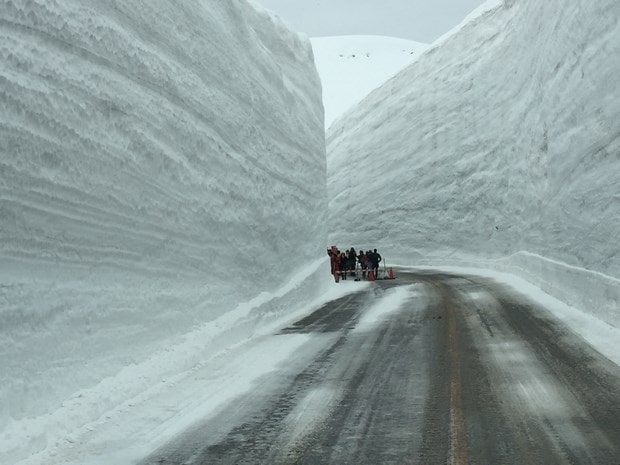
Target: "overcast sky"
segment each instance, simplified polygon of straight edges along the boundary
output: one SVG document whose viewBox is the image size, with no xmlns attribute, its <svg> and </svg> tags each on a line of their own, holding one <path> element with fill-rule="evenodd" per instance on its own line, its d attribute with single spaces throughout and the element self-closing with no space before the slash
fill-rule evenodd
<svg viewBox="0 0 620 465">
<path fill-rule="evenodd" d="M 427 43 L 431 42 L 460 23 L 464 17 L 485 1 L 483 0 L 253 0 L 284 18 L 293 28 L 306 33 L 309 37 L 339 35 L 383 35 L 403 38 Z"/>
</svg>

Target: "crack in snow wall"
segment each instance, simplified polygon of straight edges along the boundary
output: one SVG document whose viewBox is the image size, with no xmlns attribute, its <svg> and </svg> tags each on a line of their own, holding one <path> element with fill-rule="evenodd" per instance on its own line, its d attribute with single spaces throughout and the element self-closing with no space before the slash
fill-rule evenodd
<svg viewBox="0 0 620 465">
<path fill-rule="evenodd" d="M 0 0 L 0 368 L 0 432 L 9 423 L 50 413 L 67 396 L 150 356 L 154 349 L 177 341 L 182 334 L 263 293 L 279 288 L 293 272 L 323 256 L 326 236 L 325 149 L 320 81 L 314 66 L 310 43 L 243 0 L 132 1 L 96 0 Z M 322 289 L 309 289 L 308 298 Z"/>
<path fill-rule="evenodd" d="M 410 263 L 473 263 L 477 259 L 495 259 L 523 252 L 514 268 L 520 275 L 526 261 L 532 261 L 527 277 L 534 282 L 541 280 L 562 300 L 564 291 L 577 283 L 583 298 L 569 301 L 619 326 L 620 228 L 620 133 L 615 122 L 619 120 L 620 70 L 620 3 L 614 0 L 573 2 L 520 0 L 501 3 L 460 27 L 331 126 L 328 136 L 328 190 L 330 201 L 330 242 L 358 248 L 379 247 L 389 262 Z M 577 278 L 563 281 L 567 269 L 608 275 L 605 293 L 595 290 Z M 531 257 L 547 257 L 542 263 Z"/>
</svg>

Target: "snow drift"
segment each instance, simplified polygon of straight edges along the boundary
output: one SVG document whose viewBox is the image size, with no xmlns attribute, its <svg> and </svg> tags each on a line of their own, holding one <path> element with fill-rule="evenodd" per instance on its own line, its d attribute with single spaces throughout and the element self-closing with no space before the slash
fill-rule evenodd
<svg viewBox="0 0 620 465">
<path fill-rule="evenodd" d="M 443 38 L 414 63 L 369 96 L 328 131 L 328 160 L 331 242 L 358 248 L 377 246 L 389 263 L 479 265 L 514 271 L 567 302 L 620 327 L 620 240 L 620 133 L 615 123 L 620 117 L 619 95 L 620 51 L 620 2 L 606 0 L 594 3 L 582 0 L 572 2 L 527 0 L 499 2 Z"/>
<path fill-rule="evenodd" d="M 294 272 L 325 254 L 325 152 L 320 82 L 314 67 L 310 43 L 242 0 L 135 1 L 93 0 L 1 0 L 0 9 L 0 399 L 0 462 L 7 463 L 19 456 L 20 450 L 6 451 L 5 444 L 18 444 L 25 450 L 46 448 L 47 434 L 75 427 L 155 381 L 130 375 L 149 359 L 151 376 L 186 368 L 196 361 L 180 357 L 171 364 L 157 365 L 159 349 L 184 342 L 183 335 L 212 323 L 207 335 L 222 334 L 237 323 L 221 320 L 232 308 L 251 308 L 255 319 L 284 312 L 286 298 L 276 293 Z M 69 398 L 85 400 L 73 417 L 54 421 L 54 413 Z M 288 293 L 298 301 L 322 290 L 316 279 L 309 279 L 310 291 Z M 275 292 L 277 304 L 266 293 L 256 306 L 238 306 L 253 299 L 262 291 Z M 247 331 L 229 334 L 221 344 L 231 344 L 253 330 L 246 323 Z M 97 386 L 105 384 L 105 396 L 98 396 Z M 205 336 L 201 346 L 209 349 L 210 339 Z"/>
</svg>

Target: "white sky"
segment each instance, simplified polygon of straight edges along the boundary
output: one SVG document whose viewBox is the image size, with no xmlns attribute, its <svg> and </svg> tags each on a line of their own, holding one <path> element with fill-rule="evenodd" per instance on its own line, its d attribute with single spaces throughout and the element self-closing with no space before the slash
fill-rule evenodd
<svg viewBox="0 0 620 465">
<path fill-rule="evenodd" d="M 478 6 L 485 0 L 253 0 L 281 17 L 295 29 L 305 33 L 311 37 L 337 35 L 381 35 L 404 38 L 421 42 L 430 43 L 453 27 Z"/>
</svg>

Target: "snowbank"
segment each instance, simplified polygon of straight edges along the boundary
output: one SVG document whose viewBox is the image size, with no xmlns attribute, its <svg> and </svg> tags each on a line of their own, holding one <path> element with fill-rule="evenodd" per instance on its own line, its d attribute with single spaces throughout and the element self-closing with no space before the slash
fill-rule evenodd
<svg viewBox="0 0 620 465">
<path fill-rule="evenodd" d="M 375 246 L 391 261 L 406 264 L 482 264 L 511 270 L 566 301 L 620 327 L 620 259 L 620 135 L 614 123 L 620 116 L 619 96 L 620 3 L 609 0 L 594 3 L 582 0 L 572 2 L 527 0 L 489 3 L 474 18 L 443 38 L 412 65 L 375 91 L 328 132 L 328 159 L 331 241 L 365 248 Z"/>
<path fill-rule="evenodd" d="M 11 463 L 26 454 L 47 447 L 52 437 L 95 418 L 146 385 L 137 375 L 147 363 L 150 378 L 185 369 L 196 360 L 180 357 L 171 365 L 157 361 L 163 347 L 183 345 L 190 334 L 211 324 L 210 336 L 193 342 L 208 348 L 217 332 L 224 334 L 243 317 L 256 323 L 286 298 L 239 307 L 264 291 L 270 294 L 290 279 L 292 274 L 325 253 L 325 153 L 320 81 L 313 65 L 311 44 L 242 0 L 135 1 L 67 0 L 1 1 L 0 44 L 0 338 L 0 463 Z M 312 279 L 293 294 L 297 303 L 311 299 L 323 289 Z M 87 401 L 69 417 L 54 415 L 61 409 L 88 396 Z M 249 324 L 227 335 L 226 345 L 249 335 Z M 232 319 L 227 313 L 240 308 Z"/>
</svg>

